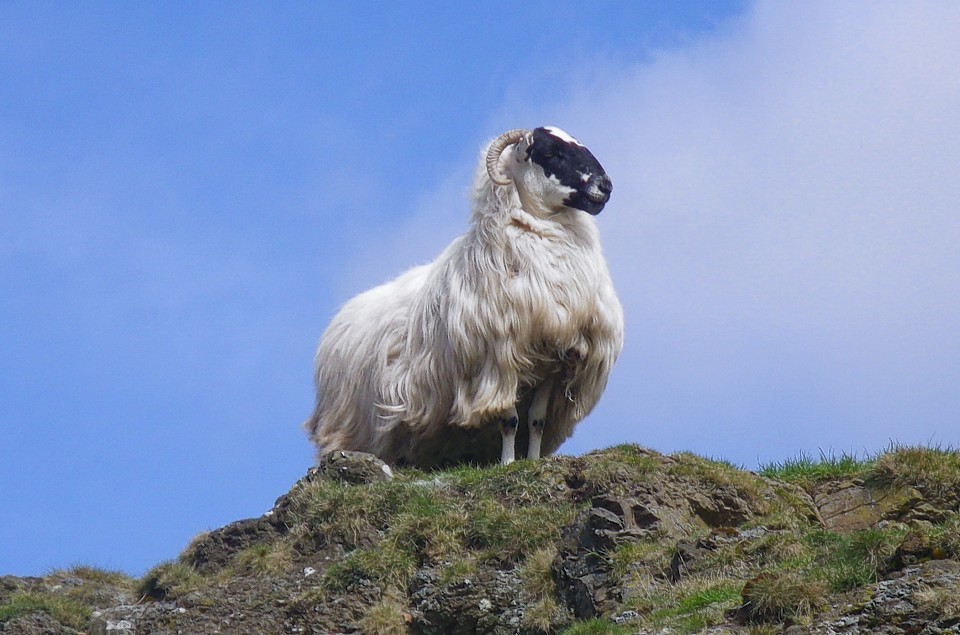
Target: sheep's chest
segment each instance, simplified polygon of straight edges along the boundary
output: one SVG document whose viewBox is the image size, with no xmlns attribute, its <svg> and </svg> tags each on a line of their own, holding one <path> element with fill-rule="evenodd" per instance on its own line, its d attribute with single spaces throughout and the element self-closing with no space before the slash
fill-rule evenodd
<svg viewBox="0 0 960 635">
<path fill-rule="evenodd" d="M 604 284 L 598 277 L 593 254 L 588 250 L 567 244 L 563 250 L 541 238 L 532 238 L 522 242 L 510 263 L 506 286 L 512 300 L 508 305 L 515 313 L 510 317 L 514 335 L 538 348 L 548 348 L 559 352 L 578 347 L 596 320 L 597 307 Z"/>
</svg>

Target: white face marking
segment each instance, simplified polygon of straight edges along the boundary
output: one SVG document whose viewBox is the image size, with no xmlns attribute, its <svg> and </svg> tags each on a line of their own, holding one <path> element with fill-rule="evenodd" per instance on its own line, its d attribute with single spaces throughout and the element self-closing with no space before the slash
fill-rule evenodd
<svg viewBox="0 0 960 635">
<path fill-rule="evenodd" d="M 556 127 L 550 126 L 545 126 L 544 129 L 552 135 L 565 142 L 574 144 L 583 147 L 581 143 L 564 131 Z"/>
</svg>

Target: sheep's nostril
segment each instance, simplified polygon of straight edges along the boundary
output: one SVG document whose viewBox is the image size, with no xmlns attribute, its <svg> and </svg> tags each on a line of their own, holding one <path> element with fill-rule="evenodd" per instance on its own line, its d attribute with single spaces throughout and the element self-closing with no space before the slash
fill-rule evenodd
<svg viewBox="0 0 960 635">
<path fill-rule="evenodd" d="M 593 179 L 586 193 L 587 197 L 594 202 L 599 203 L 606 203 L 609 199 L 612 188 L 612 181 L 604 174 Z"/>
<path fill-rule="evenodd" d="M 612 193 L 612 182 L 607 175 L 603 175 L 597 179 L 597 187 L 602 191 L 607 194 Z"/>
<path fill-rule="evenodd" d="M 594 188 L 591 188 L 587 194 L 588 198 L 594 202 L 599 203 L 606 203 L 609 199 L 609 191 L 604 191 L 598 187 Z"/>
</svg>

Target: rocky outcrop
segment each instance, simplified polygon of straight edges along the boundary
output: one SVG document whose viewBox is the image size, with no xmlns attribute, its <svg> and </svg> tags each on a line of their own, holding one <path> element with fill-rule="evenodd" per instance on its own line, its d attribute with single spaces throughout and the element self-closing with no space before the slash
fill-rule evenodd
<svg viewBox="0 0 960 635">
<path fill-rule="evenodd" d="M 926 635 L 946 633 L 960 633 L 960 563 L 954 560 L 938 560 L 904 568 L 887 579 L 881 580 L 867 590 L 869 599 L 861 603 L 845 605 L 820 618 L 816 623 L 806 627 L 794 627 L 786 630 L 791 634 L 811 633 L 817 635 L 852 635 L 862 633 L 893 634 L 908 633 Z"/>
<path fill-rule="evenodd" d="M 195 539 L 177 559 L 159 565 L 140 580 L 83 566 L 39 578 L 0 577 L 0 633 L 35 634 L 314 633 L 513 634 L 560 633 L 570 628 L 593 633 L 960 633 L 960 521 L 955 484 L 960 483 L 960 460 L 947 451 L 924 459 L 941 461 L 939 472 L 927 465 L 916 475 L 893 458 L 854 474 L 790 482 L 686 454 L 664 456 L 633 446 L 623 446 L 579 457 L 557 457 L 503 467 L 459 468 L 443 472 L 392 471 L 374 456 L 341 452 L 326 456 L 259 518 L 238 521 Z"/>
</svg>

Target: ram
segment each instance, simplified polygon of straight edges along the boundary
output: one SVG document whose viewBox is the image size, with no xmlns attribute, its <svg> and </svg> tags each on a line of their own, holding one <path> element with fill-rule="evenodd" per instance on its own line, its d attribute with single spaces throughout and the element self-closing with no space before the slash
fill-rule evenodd
<svg viewBox="0 0 960 635">
<path fill-rule="evenodd" d="M 431 263 L 411 269 L 392 281 L 362 293 L 345 304 L 326 329 L 316 354 L 316 408 L 303 426 L 321 451 L 354 450 L 372 452 L 388 463 L 431 468 L 460 463 L 511 463 L 517 456 L 535 459 L 554 452 L 598 402 L 623 343 L 623 315 L 602 252 L 594 218 L 608 201 L 613 185 L 599 162 L 587 148 L 557 127 L 543 127 L 532 130 L 512 130 L 494 139 L 482 153 L 473 187 L 471 226 Z"/>
</svg>

